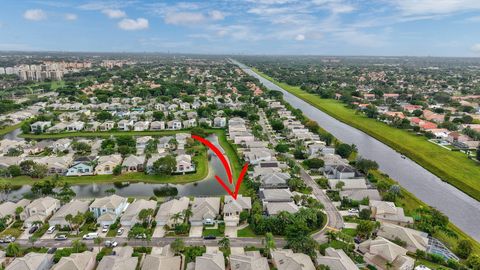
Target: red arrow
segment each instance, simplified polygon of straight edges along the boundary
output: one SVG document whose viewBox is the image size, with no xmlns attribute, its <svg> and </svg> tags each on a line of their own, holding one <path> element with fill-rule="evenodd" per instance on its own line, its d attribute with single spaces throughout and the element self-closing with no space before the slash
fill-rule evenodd
<svg viewBox="0 0 480 270">
<path fill-rule="evenodd" d="M 224 156 L 218 148 L 209 141 L 204 138 L 200 137 L 196 135 L 192 135 L 191 137 L 196 140 L 197 140 L 208 147 L 209 148 L 218 156 L 224 167 L 226 171 L 228 179 L 230 184 L 232 184 L 233 180 L 232 173 L 231 169 L 227 161 Z M 227 191 L 236 201 L 239 190 L 241 184 L 248 168 L 248 163 L 246 163 L 243 167 L 235 186 L 235 190 L 233 193 L 230 189 L 221 178 L 218 175 L 214 175 L 217 180 L 226 191 Z"/>
</svg>

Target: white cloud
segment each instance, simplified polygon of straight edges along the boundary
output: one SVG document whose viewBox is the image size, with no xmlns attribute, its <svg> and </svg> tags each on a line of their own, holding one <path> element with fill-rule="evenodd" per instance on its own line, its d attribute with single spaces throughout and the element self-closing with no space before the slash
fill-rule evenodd
<svg viewBox="0 0 480 270">
<path fill-rule="evenodd" d="M 474 44 L 471 48 L 471 52 L 472 50 L 475 54 L 476 53 L 480 54 L 480 43 L 476 43 L 478 44 Z"/>
<path fill-rule="evenodd" d="M 449 14 L 459 12 L 467 12 L 476 10 L 480 10 L 480 1 L 476 0 L 424 0 L 420 1 L 416 0 L 395 0 L 391 2 L 405 15 L 412 15 L 435 14 Z"/>
<path fill-rule="evenodd" d="M 121 18 L 126 17 L 126 13 L 124 11 L 117 9 L 105 9 L 101 12 L 110 18 L 114 19 L 117 18 Z"/>
<path fill-rule="evenodd" d="M 300 41 L 304 41 L 305 39 L 305 35 L 301 34 L 298 34 L 295 38 L 295 40 Z"/>
<path fill-rule="evenodd" d="M 209 12 L 210 17 L 211 19 L 216 21 L 221 20 L 223 20 L 225 18 L 225 14 L 222 12 L 218 10 L 213 10 Z"/>
<path fill-rule="evenodd" d="M 37 21 L 43 20 L 47 18 L 47 16 L 45 12 L 43 10 L 39 9 L 29 9 L 24 12 L 23 17 L 28 20 Z"/>
<path fill-rule="evenodd" d="M 201 13 L 193 12 L 169 12 L 171 13 L 167 13 L 164 19 L 166 24 L 179 25 L 193 25 L 203 23 L 208 19 Z"/>
<path fill-rule="evenodd" d="M 131 31 L 136 30 L 140 30 L 145 29 L 149 27 L 149 24 L 148 20 L 144 18 L 130 19 L 124 18 L 126 19 L 123 19 L 118 23 L 118 27 L 121 29 Z"/>
<path fill-rule="evenodd" d="M 77 18 L 79 17 L 75 14 L 72 13 L 68 13 L 64 15 L 65 20 L 72 21 L 79 19 Z"/>
</svg>

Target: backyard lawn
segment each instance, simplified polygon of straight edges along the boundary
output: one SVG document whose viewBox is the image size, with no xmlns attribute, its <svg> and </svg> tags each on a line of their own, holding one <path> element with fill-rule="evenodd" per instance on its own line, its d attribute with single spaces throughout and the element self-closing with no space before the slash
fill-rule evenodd
<svg viewBox="0 0 480 270">
<path fill-rule="evenodd" d="M 450 151 L 441 147 L 432 144 L 427 141 L 426 137 L 412 134 L 407 131 L 391 127 L 386 124 L 376 120 L 368 118 L 361 114 L 357 114 L 355 110 L 347 108 L 344 104 L 339 101 L 330 99 L 322 99 L 317 95 L 305 92 L 298 87 L 279 82 L 253 68 L 260 75 L 333 117 L 372 136 L 412 159 L 413 160 L 429 171 L 458 188 L 475 199 L 480 200 L 480 182 L 478 178 L 480 174 L 480 165 L 474 161 L 469 159 L 463 154 L 459 152 Z"/>
</svg>

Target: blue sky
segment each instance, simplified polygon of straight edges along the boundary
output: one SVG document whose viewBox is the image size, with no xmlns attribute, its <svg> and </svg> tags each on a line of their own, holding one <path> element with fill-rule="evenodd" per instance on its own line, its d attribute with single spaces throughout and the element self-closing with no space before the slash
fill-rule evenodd
<svg viewBox="0 0 480 270">
<path fill-rule="evenodd" d="M 265 54 L 373 55 L 454 56 L 480 56 L 480 0 L 250 0 L 162 1 L 132 0 L 101 1 L 59 0 L 2 0 L 0 10 L 0 50 L 106 51 L 124 52 L 170 52 L 218 54 L 222 53 Z"/>
</svg>

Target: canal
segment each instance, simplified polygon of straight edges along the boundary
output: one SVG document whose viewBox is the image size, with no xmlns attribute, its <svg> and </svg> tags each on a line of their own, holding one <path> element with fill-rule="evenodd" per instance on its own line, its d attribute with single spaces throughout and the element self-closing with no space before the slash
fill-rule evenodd
<svg viewBox="0 0 480 270">
<path fill-rule="evenodd" d="M 247 73 L 261 81 L 268 89 L 280 91 L 284 94 L 284 99 L 294 107 L 302 110 L 305 115 L 318 122 L 319 125 L 340 140 L 346 143 L 356 145 L 361 156 L 368 159 L 374 160 L 378 163 L 381 170 L 397 181 L 406 189 L 426 203 L 436 208 L 448 216 L 451 221 L 465 232 L 480 242 L 480 202 L 472 198 L 451 185 L 445 182 L 416 163 L 408 158 L 403 159 L 400 154 L 388 146 L 363 132 L 339 121 L 285 90 L 265 79 L 243 64 L 233 61 L 238 65 Z"/>
</svg>

